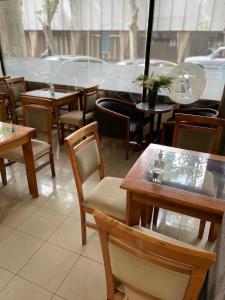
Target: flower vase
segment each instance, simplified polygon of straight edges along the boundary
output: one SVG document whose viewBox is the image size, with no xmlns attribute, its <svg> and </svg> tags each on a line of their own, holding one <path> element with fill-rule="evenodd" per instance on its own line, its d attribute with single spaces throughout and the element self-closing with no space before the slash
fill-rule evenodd
<svg viewBox="0 0 225 300">
<path fill-rule="evenodd" d="M 146 96 L 146 101 L 149 102 L 149 106 L 151 107 L 155 107 L 156 102 L 157 98 L 157 90 L 149 89 L 148 89 L 147 98 Z"/>
</svg>

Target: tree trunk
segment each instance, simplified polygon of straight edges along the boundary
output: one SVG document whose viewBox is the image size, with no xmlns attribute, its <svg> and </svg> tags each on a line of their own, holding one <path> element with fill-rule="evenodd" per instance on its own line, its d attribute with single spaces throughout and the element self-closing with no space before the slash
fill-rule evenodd
<svg viewBox="0 0 225 300">
<path fill-rule="evenodd" d="M 23 57 L 27 55 L 25 36 L 23 26 L 22 19 L 21 0 L 9 0 L 7 1 L 0 1 L 0 30 L 2 46 L 4 52 L 6 56 Z"/>
<path fill-rule="evenodd" d="M 56 54 L 56 48 L 55 43 L 52 32 L 51 25 L 49 24 L 44 24 L 43 27 L 44 34 L 45 36 L 46 44 L 46 48 L 49 48 L 51 50 L 51 54 Z"/>
<path fill-rule="evenodd" d="M 190 43 L 190 32 L 177 32 L 177 63 L 182 63 L 187 55 L 188 55 L 189 51 Z"/>
<path fill-rule="evenodd" d="M 136 0 L 130 0 L 131 16 L 131 21 L 129 25 L 130 33 L 130 59 L 134 59 L 138 57 L 137 48 L 138 50 L 138 43 L 137 39 L 138 27 L 137 23 L 138 19 L 138 14 L 139 10 L 137 6 Z"/>
</svg>

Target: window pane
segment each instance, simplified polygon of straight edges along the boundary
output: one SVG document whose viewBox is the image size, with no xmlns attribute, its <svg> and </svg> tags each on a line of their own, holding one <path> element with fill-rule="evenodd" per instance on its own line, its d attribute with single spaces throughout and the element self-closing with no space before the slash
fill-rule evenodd
<svg viewBox="0 0 225 300">
<path fill-rule="evenodd" d="M 16 76 L 24 76 L 27 80 L 40 82 L 64 84 L 80 87 L 86 87 L 97 83 L 101 89 L 136 92 L 142 90 L 132 83 L 136 76 L 143 73 L 149 0 L 32 0 L 9 0 L 0 2 L 0 29 L 3 41 L 3 47 L 6 59 L 6 68 L 8 74 Z"/>
<path fill-rule="evenodd" d="M 201 97 L 202 99 L 221 100 L 223 90 L 225 81 L 225 37 L 224 24 L 225 0 L 156 0 L 154 16 L 154 21 L 153 36 L 151 50 L 151 59 L 161 59 L 176 63 L 187 62 L 200 65 L 205 69 L 207 80 L 207 85 L 205 91 Z"/>
</svg>

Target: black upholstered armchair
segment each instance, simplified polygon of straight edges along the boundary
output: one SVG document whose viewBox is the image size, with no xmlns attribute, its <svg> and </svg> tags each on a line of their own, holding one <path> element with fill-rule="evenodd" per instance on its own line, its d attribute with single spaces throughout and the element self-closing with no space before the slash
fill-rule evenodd
<svg viewBox="0 0 225 300">
<path fill-rule="evenodd" d="M 129 143 L 131 140 L 135 140 L 139 144 L 142 138 L 143 128 L 143 121 L 140 115 L 133 104 L 125 102 L 121 100 L 112 98 L 101 98 L 96 101 L 95 119 L 98 123 L 99 133 L 101 137 L 105 137 L 110 138 L 123 140 L 125 142 L 126 152 L 126 159 L 128 159 Z"/>
</svg>

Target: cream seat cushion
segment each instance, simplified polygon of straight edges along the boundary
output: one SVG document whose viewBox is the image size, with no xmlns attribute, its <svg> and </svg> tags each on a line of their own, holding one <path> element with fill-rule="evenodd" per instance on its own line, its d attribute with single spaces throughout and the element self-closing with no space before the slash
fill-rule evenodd
<svg viewBox="0 0 225 300">
<path fill-rule="evenodd" d="M 47 153 L 50 152 L 51 145 L 46 142 L 32 139 L 32 146 L 34 158 L 35 160 Z M 24 163 L 24 159 L 22 147 L 17 147 L 7 152 L 0 156 L 3 158 L 13 161 Z"/>
<path fill-rule="evenodd" d="M 91 193 L 85 198 L 84 202 L 84 206 L 95 209 L 99 210 L 104 213 L 120 220 L 125 220 L 126 216 L 126 191 L 120 188 L 120 186 L 123 180 L 122 178 L 108 177 L 104 177 L 97 185 Z"/>
<path fill-rule="evenodd" d="M 15 109 L 15 115 L 17 116 L 21 116 L 22 114 L 22 107 L 18 107 L 16 108 Z"/>
<path fill-rule="evenodd" d="M 60 119 L 62 123 L 74 125 L 81 127 L 83 124 L 83 111 L 81 111 L 75 110 L 62 115 L 61 117 L 60 115 Z M 94 115 L 93 112 L 90 112 L 85 115 L 86 120 L 88 120 L 93 119 Z"/>
</svg>

